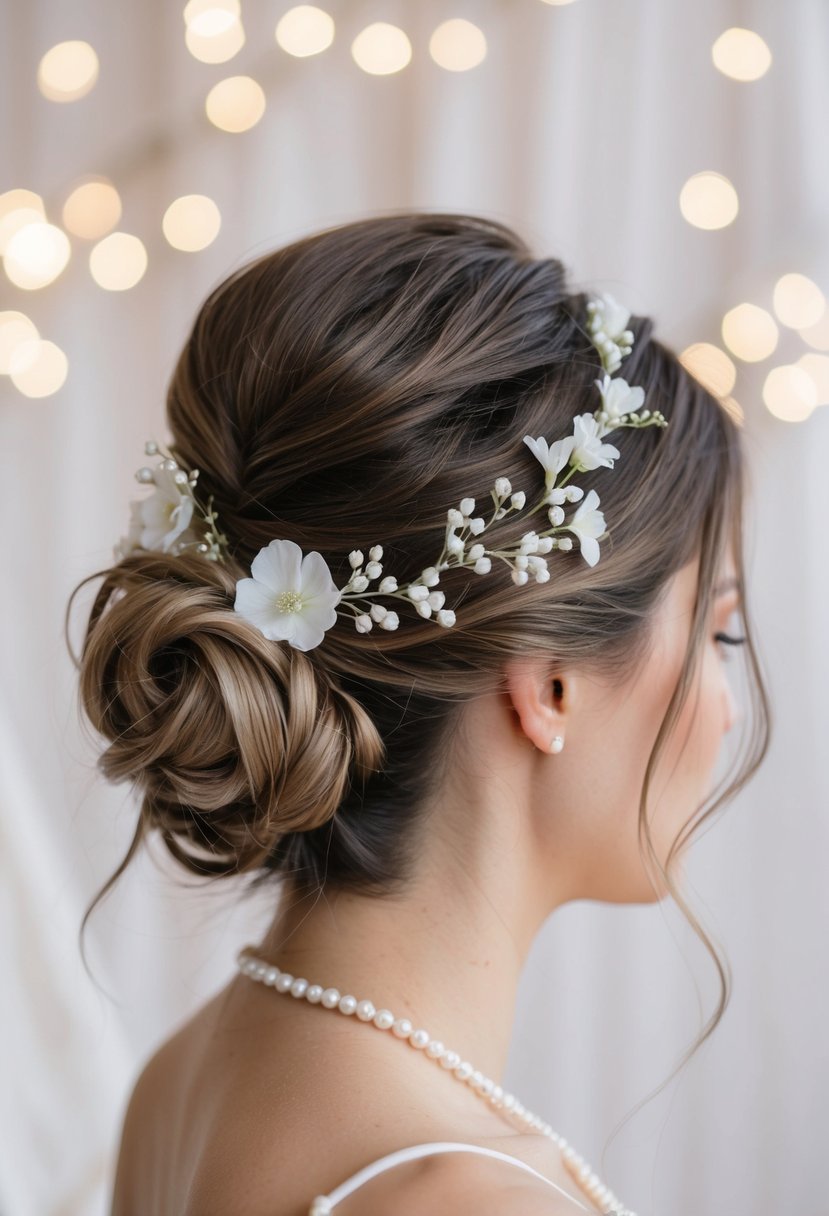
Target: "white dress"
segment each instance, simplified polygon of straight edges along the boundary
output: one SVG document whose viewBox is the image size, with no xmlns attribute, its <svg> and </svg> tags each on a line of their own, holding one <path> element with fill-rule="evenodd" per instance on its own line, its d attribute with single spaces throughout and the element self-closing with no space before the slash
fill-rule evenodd
<svg viewBox="0 0 829 1216">
<path fill-rule="evenodd" d="M 422 1143 L 394 1151 L 368 1164 L 326 1195 L 319 1195 L 313 1200 L 307 1216 L 328 1216 L 341 1201 L 371 1178 L 401 1162 L 440 1152 L 459 1151 L 475 1152 L 509 1162 L 534 1175 L 563 1195 L 579 1210 L 595 1214 L 595 1209 L 587 1207 L 562 1188 L 521 1160 L 503 1152 L 470 1143 L 446 1141 Z"/>
</svg>

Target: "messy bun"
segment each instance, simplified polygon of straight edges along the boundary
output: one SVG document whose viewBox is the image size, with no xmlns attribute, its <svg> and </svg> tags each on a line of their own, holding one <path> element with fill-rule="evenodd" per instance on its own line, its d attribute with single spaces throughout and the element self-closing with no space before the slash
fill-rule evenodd
<svg viewBox="0 0 829 1216">
<path fill-rule="evenodd" d="M 288 646 L 275 646 L 246 624 L 231 607 L 238 572 L 194 554 L 133 553 L 107 572 L 93 604 L 81 663 L 80 695 L 90 723 L 110 744 L 99 758 L 99 767 L 111 782 L 133 781 L 142 794 L 141 817 L 146 827 L 156 827 L 175 858 L 195 872 L 222 875 L 258 868 L 281 834 L 307 831 L 328 821 L 339 805 L 352 773 L 362 780 L 381 763 L 382 745 L 368 714 L 310 655 Z"/>
<path fill-rule="evenodd" d="M 227 561 L 212 562 L 197 553 L 134 552 L 107 571 L 91 612 L 79 664 L 81 706 L 107 744 L 99 765 L 111 780 L 133 782 L 142 800 L 137 829 L 127 854 L 97 898 L 118 878 L 147 830 L 158 829 L 169 851 L 191 871 L 211 875 L 248 874 L 248 890 L 276 878 L 300 895 L 328 886 L 384 895 L 406 885 L 422 852 L 445 774 L 464 747 L 462 705 L 503 689 L 504 663 L 533 653 L 622 680 L 641 663 L 653 611 L 669 578 L 699 554 L 698 592 L 684 665 L 648 759 L 638 813 L 644 859 L 725 970 L 669 870 L 677 847 L 753 774 L 767 747 L 769 710 L 746 611 L 743 626 L 756 714 L 743 769 L 706 811 L 684 826 L 663 868 L 652 843 L 647 813 L 648 785 L 687 698 L 707 634 L 714 584 L 729 540 L 745 606 L 741 521 L 743 464 L 738 424 L 721 404 L 653 334 L 649 317 L 630 316 L 634 342 L 622 372 L 668 420 L 668 427 L 613 433 L 622 458 L 610 477 L 601 467 L 578 476 L 585 493 L 596 486 L 611 533 L 594 568 L 576 552 L 551 555 L 549 581 L 516 586 L 500 563 L 483 579 L 455 567 L 441 572 L 441 587 L 458 620 L 449 630 L 401 607 L 399 629 L 360 634 L 343 614 L 309 653 L 266 638 L 233 608 L 235 588 L 261 547 L 281 537 L 322 555 L 340 589 L 350 577 L 349 552 L 382 544 L 384 569 L 404 584 L 436 560 L 447 510 L 466 495 L 485 502 L 500 475 L 531 495 L 539 485 L 539 467 L 522 436 L 567 436 L 577 413 L 595 410 L 602 366 L 588 329 L 588 294 L 571 288 L 561 260 L 535 257 L 513 230 L 498 221 L 465 215 L 406 212 L 339 225 L 299 240 L 234 271 L 204 302 L 177 362 L 166 397 L 171 453 L 184 469 L 198 469 L 201 502 L 211 501 L 228 542 Z M 518 512 L 505 518 L 498 538 L 510 549 L 527 529 Z"/>
</svg>

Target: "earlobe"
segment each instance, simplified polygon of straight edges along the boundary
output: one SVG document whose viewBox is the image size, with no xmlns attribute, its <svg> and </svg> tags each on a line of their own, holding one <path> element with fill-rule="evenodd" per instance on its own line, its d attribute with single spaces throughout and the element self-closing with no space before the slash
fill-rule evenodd
<svg viewBox="0 0 829 1216">
<path fill-rule="evenodd" d="M 507 690 L 522 730 L 527 739 L 544 753 L 556 753 L 562 750 L 564 742 L 566 714 L 563 710 L 564 694 L 562 677 L 550 677 L 549 663 L 523 662 L 508 665 L 506 673 Z"/>
</svg>

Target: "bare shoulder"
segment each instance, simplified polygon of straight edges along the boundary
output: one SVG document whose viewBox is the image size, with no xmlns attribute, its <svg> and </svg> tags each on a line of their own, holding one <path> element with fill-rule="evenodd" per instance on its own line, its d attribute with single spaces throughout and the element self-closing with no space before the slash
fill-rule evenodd
<svg viewBox="0 0 829 1216">
<path fill-rule="evenodd" d="M 336 1205 L 335 1216 L 387 1216 L 391 1210 L 398 1216 L 426 1216 L 434 1212 L 452 1212 L 453 1216 L 576 1216 L 580 1204 L 540 1180 L 508 1163 L 483 1157 L 479 1154 L 442 1153 L 403 1163 L 378 1175 Z"/>
</svg>

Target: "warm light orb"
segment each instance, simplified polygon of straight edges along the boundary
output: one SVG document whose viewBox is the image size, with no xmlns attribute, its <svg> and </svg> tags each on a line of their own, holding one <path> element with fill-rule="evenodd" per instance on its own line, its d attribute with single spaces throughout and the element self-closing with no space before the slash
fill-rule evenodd
<svg viewBox="0 0 829 1216">
<path fill-rule="evenodd" d="M 731 182 L 725 176 L 713 171 L 704 171 L 691 176 L 682 187 L 679 200 L 681 212 L 686 221 L 696 227 L 709 230 L 725 227 L 732 222 L 738 213 L 739 205 L 737 193 Z"/>
<path fill-rule="evenodd" d="M 122 205 L 118 191 L 109 180 L 101 178 L 85 182 L 77 186 L 69 195 L 63 205 L 62 214 L 64 226 L 76 236 L 86 239 L 98 239 L 113 229 L 121 217 Z"/>
<path fill-rule="evenodd" d="M 133 287 L 144 275 L 147 265 L 147 253 L 142 241 L 137 236 L 123 232 L 113 232 L 97 243 L 90 251 L 89 260 L 90 271 L 94 281 L 101 287 L 110 291 L 122 291 Z"/>
<path fill-rule="evenodd" d="M 829 308 L 826 308 L 819 320 L 813 324 L 800 329 L 800 337 L 809 345 L 817 350 L 829 351 Z M 2 220 L 0 220 L 0 228 L 2 228 Z"/>
<path fill-rule="evenodd" d="M 38 398 L 52 395 L 62 386 L 66 379 L 68 368 L 66 353 L 53 342 L 40 338 L 26 340 L 17 346 L 12 356 L 9 375 L 16 388 L 28 398 Z"/>
<path fill-rule="evenodd" d="M 81 40 L 72 40 L 57 44 L 44 54 L 39 63 L 37 74 L 38 87 L 45 98 L 58 102 L 71 102 L 84 96 L 92 89 L 98 78 L 99 64 L 96 52 L 88 42 Z"/>
<path fill-rule="evenodd" d="M 437 65 L 447 70 L 459 72 L 468 70 L 477 66 L 483 61 L 487 53 L 486 39 L 480 28 L 467 20 L 458 18 L 445 21 L 434 30 L 429 41 L 429 52 Z"/>
<path fill-rule="evenodd" d="M 334 21 L 328 13 L 314 5 L 298 5 L 286 12 L 279 21 L 275 29 L 275 40 L 282 50 L 296 57 L 305 57 L 322 52 L 332 44 L 334 37 Z"/>
<path fill-rule="evenodd" d="M 227 62 L 241 50 L 247 40 L 240 20 L 219 33 L 208 36 L 196 33 L 192 26 L 188 26 L 185 33 L 185 42 L 188 50 L 196 60 L 210 64 Z"/>
<path fill-rule="evenodd" d="M 816 405 L 829 405 L 829 355 L 820 354 L 813 352 L 807 352 L 798 359 L 794 366 L 803 370 L 811 377 L 815 384 L 816 392 Z"/>
<path fill-rule="evenodd" d="M 68 264 L 72 247 L 65 232 L 56 226 L 43 221 L 36 221 L 21 227 L 7 242 L 4 257 L 4 267 L 8 278 L 17 286 L 27 290 L 36 290 L 53 282 Z"/>
<path fill-rule="evenodd" d="M 37 327 L 24 313 L 14 310 L 0 311 L 0 374 L 9 374 L 11 370 L 11 362 L 16 349 L 24 342 L 39 338 Z"/>
<path fill-rule="evenodd" d="M 715 396 L 722 398 L 729 395 L 736 381 L 736 367 L 727 354 L 712 344 L 701 342 L 687 347 L 679 356 L 680 361 L 687 370 Z"/>
<path fill-rule="evenodd" d="M 738 426 L 743 426 L 745 421 L 745 414 L 741 405 L 733 397 L 729 396 L 721 400 L 720 404 Z"/>
<path fill-rule="evenodd" d="M 804 275 L 796 273 L 782 275 L 775 285 L 773 293 L 773 304 L 776 315 L 783 325 L 798 330 L 815 325 L 821 318 L 826 308 L 826 301 L 823 291 L 810 279 Z"/>
<path fill-rule="evenodd" d="M 815 382 L 809 373 L 796 365 L 782 365 L 772 369 L 767 375 L 762 392 L 763 401 L 772 415 L 784 421 L 802 421 L 809 417 L 817 404 L 817 391 Z"/>
<path fill-rule="evenodd" d="M 753 81 L 763 76 L 769 69 L 772 59 L 769 47 L 760 35 L 751 30 L 739 27 L 732 27 L 723 32 L 712 45 L 712 62 L 724 75 L 742 82 Z"/>
<path fill-rule="evenodd" d="M 205 104 L 207 116 L 216 127 L 227 132 L 238 133 L 249 129 L 257 123 L 264 113 L 266 101 L 264 91 L 252 77 L 241 75 L 227 78 L 217 83 L 208 93 Z"/>
<path fill-rule="evenodd" d="M 208 39 L 218 37 L 227 32 L 240 21 L 240 0 L 189 0 L 183 11 L 183 17 L 188 30 L 196 37 Z"/>
<path fill-rule="evenodd" d="M 412 49 L 410 40 L 401 28 L 385 22 L 375 22 L 362 30 L 353 41 L 351 45 L 351 53 L 358 66 L 367 73 L 377 75 L 391 74 L 402 70 L 411 61 Z"/>
<path fill-rule="evenodd" d="M 20 229 L 30 223 L 46 221 L 45 209 L 42 198 L 33 191 L 18 188 L 10 190 L 0 195 L 0 254 L 4 254 L 9 240 Z"/>
<path fill-rule="evenodd" d="M 178 198 L 171 203 L 165 212 L 162 221 L 162 230 L 171 247 L 184 251 L 199 251 L 211 244 L 220 230 L 221 220 L 219 209 L 215 202 L 207 196 L 198 194 L 190 194 Z"/>
<path fill-rule="evenodd" d="M 779 335 L 778 327 L 770 313 L 761 307 L 746 302 L 738 305 L 727 312 L 723 318 L 721 330 L 724 343 L 735 356 L 745 362 L 754 362 L 767 358 L 776 348 Z"/>
</svg>

